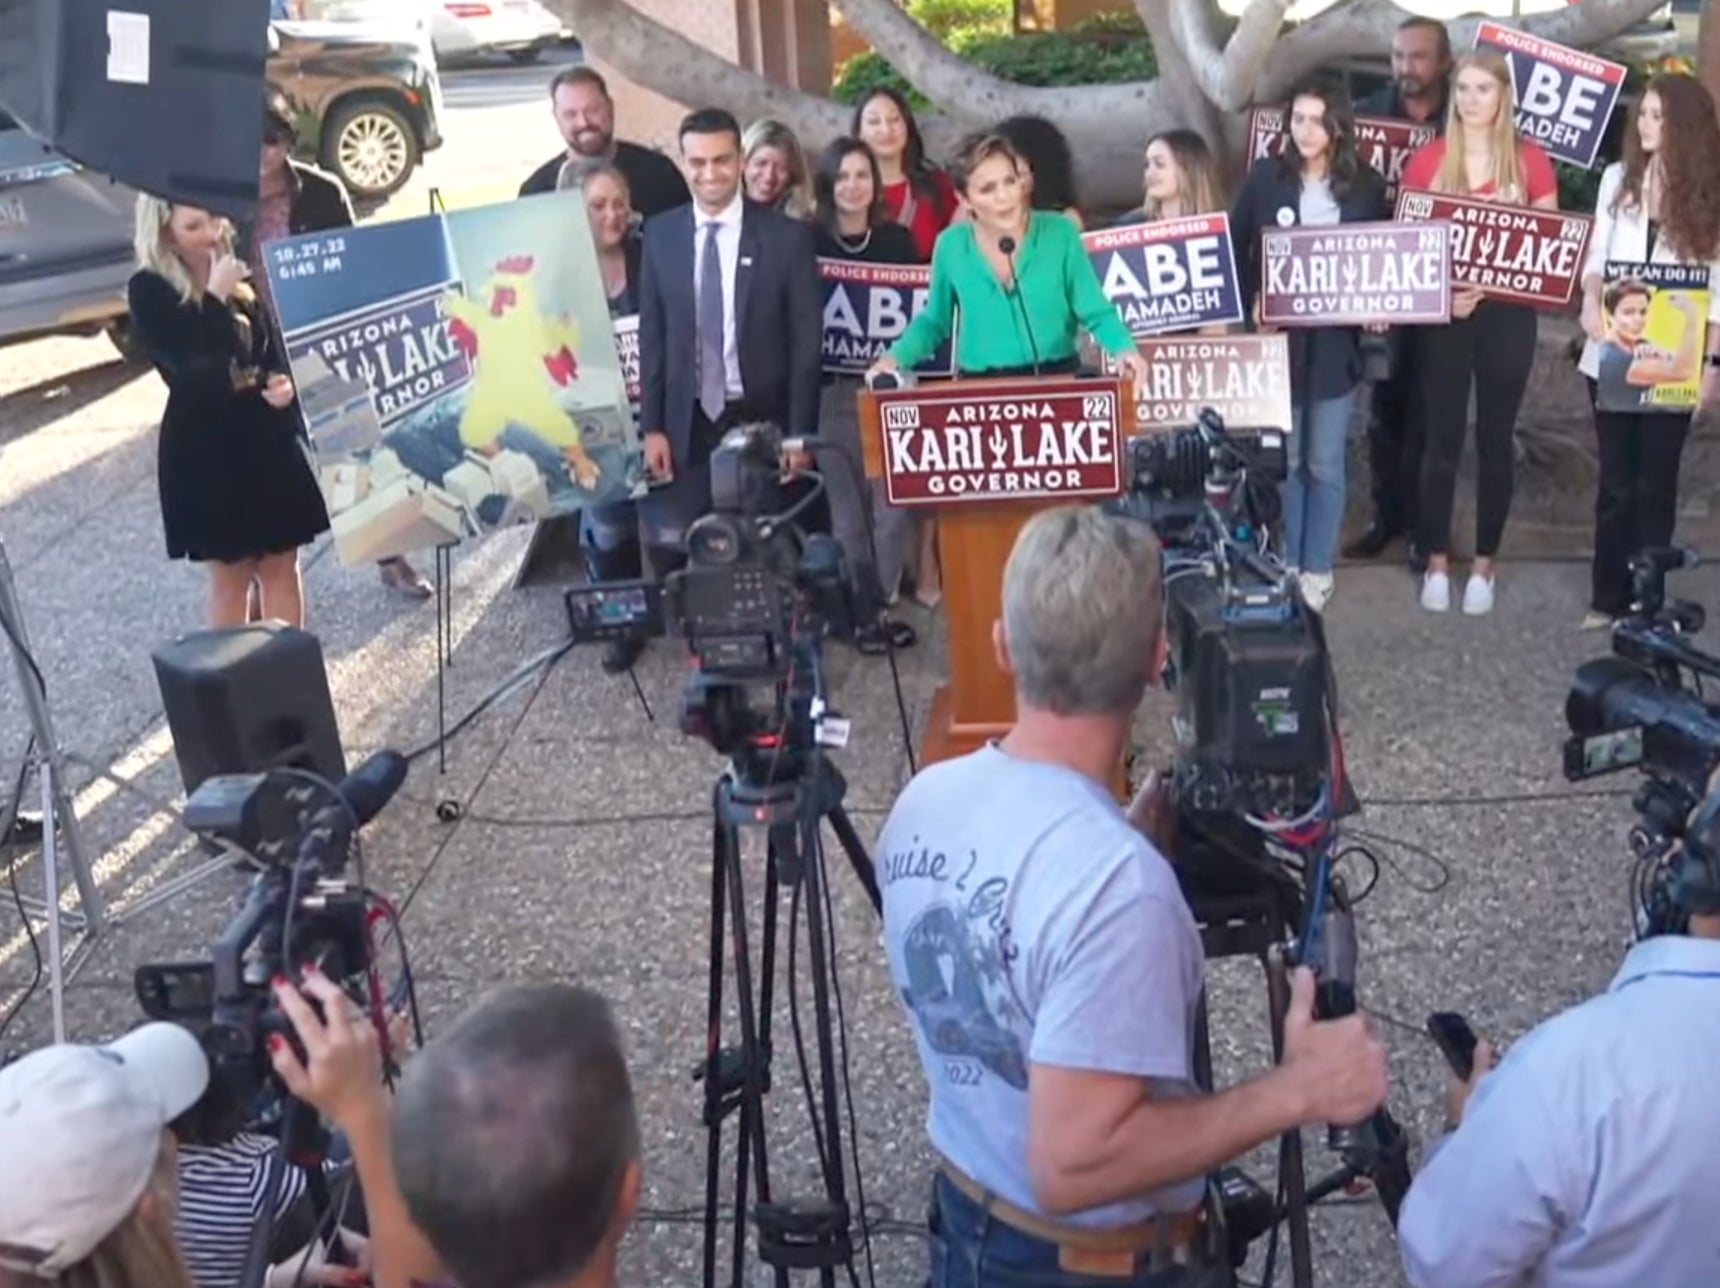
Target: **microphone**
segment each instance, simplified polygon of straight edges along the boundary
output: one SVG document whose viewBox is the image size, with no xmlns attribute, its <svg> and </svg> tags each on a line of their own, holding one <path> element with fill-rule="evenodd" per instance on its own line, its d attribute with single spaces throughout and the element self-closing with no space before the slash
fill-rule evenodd
<svg viewBox="0 0 1720 1288">
<path fill-rule="evenodd" d="M 1036 378 L 1042 374 L 1042 362 L 1023 299 L 1020 294 L 1019 274 L 1016 258 L 1017 242 L 1013 237 L 1007 235 L 999 239 L 998 246 L 1010 266 L 1011 280 L 1010 295 L 1020 316 L 1033 358 L 1033 373 Z"/>
<path fill-rule="evenodd" d="M 382 750 L 370 756 L 335 785 L 336 791 L 360 827 L 371 821 L 390 801 L 404 782 L 408 771 L 408 760 L 398 751 Z M 331 806 L 334 811 L 344 820 L 344 812 Z"/>
</svg>

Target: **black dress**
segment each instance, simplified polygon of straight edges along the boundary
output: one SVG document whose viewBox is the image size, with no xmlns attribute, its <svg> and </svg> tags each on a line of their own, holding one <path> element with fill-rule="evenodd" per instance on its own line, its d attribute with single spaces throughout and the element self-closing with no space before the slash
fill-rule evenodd
<svg viewBox="0 0 1720 1288">
<path fill-rule="evenodd" d="M 271 373 L 286 371 L 260 307 L 251 300 L 183 302 L 166 278 L 144 269 L 130 278 L 128 295 L 133 333 L 170 389 L 160 428 L 157 478 L 169 557 L 232 563 L 297 549 L 328 530 L 329 519 L 297 407 L 272 408 L 260 392 Z"/>
</svg>

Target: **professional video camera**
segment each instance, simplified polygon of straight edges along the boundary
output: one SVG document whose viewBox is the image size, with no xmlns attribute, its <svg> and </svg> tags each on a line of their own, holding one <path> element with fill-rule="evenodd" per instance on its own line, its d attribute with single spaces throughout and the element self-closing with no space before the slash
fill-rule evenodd
<svg viewBox="0 0 1720 1288">
<path fill-rule="evenodd" d="M 711 457 L 712 511 L 691 524 L 686 537 L 688 564 L 659 585 L 650 581 L 602 582 L 569 590 L 565 596 L 572 635 L 580 644 L 619 637 L 650 638 L 673 632 L 686 640 L 696 666 L 685 696 L 680 728 L 733 758 L 764 747 L 777 774 L 791 771 L 790 758 L 811 749 L 823 713 L 815 696 L 818 650 L 824 635 L 850 626 L 846 573 L 840 547 L 829 535 L 805 535 L 793 521 L 821 493 L 822 482 L 784 509 L 782 476 L 783 439 L 774 425 L 755 424 L 734 428 L 726 433 Z M 754 703 L 752 689 L 774 690 L 765 704 Z"/>
<path fill-rule="evenodd" d="M 1278 970 L 1305 964 L 1317 973 L 1317 1013 L 1330 1018 L 1355 1012 L 1358 946 L 1352 901 L 1334 864 L 1338 819 L 1359 807 L 1344 773 L 1334 680 L 1321 617 L 1304 604 L 1297 581 L 1274 553 L 1270 535 L 1287 466 L 1285 435 L 1277 430 L 1231 430 L 1208 408 L 1189 429 L 1130 440 L 1130 491 L 1112 510 L 1151 524 L 1163 544 L 1167 683 L 1177 696 L 1170 781 L 1178 812 L 1177 869 L 1209 956 L 1265 956 Z M 1271 1230 L 1288 1223 L 1295 1283 L 1306 1284 L 1311 1273 L 1306 1205 L 1368 1176 L 1393 1220 L 1409 1181 L 1405 1135 L 1383 1108 L 1363 1124 L 1332 1124 L 1327 1143 L 1343 1162 L 1340 1170 L 1310 1186 L 1304 1176 L 1299 1138 L 1284 1141 L 1277 1200 L 1235 1168 L 1221 1173 L 1220 1186 L 1233 1263 L 1240 1266 L 1251 1241 Z M 1286 981 L 1279 974 L 1273 1005 L 1281 1008 Z"/>
<path fill-rule="evenodd" d="M 1229 431 L 1216 413 L 1206 409 L 1193 428 L 1132 439 L 1129 445 L 1130 492 L 1112 509 L 1151 524 L 1166 548 L 1164 581 L 1169 659 L 1167 681 L 1178 696 L 1174 782 L 1180 810 L 1217 828 L 1276 818 L 1292 827 L 1331 805 L 1335 748 L 1329 658 L 1320 617 L 1304 606 L 1295 579 L 1270 550 L 1269 530 L 1277 515 L 1277 486 L 1285 475 L 1285 435 L 1275 430 Z M 1231 871 L 1232 882 L 1250 879 Z"/>
<path fill-rule="evenodd" d="M 297 1044 L 292 1027 L 274 1000 L 269 986 L 276 977 L 298 978 L 307 964 L 337 983 L 364 980 L 372 968 L 371 895 L 346 873 L 359 830 L 385 806 L 404 780 L 408 763 L 398 752 L 384 751 L 372 756 L 336 785 L 294 768 L 209 778 L 190 795 L 184 821 L 198 835 L 227 843 L 260 867 L 239 910 L 214 944 L 209 962 L 141 965 L 135 973 L 135 989 L 143 1010 L 153 1019 L 180 1023 L 199 1033 L 224 1091 L 243 1105 L 260 1105 L 270 1084 L 266 1043 L 275 1034 Z"/>
<path fill-rule="evenodd" d="M 1698 604 L 1665 597 L 1666 573 L 1696 566 L 1697 554 L 1681 547 L 1645 550 L 1631 559 L 1632 612 L 1613 626 L 1613 655 L 1580 665 L 1565 706 L 1571 737 L 1565 744 L 1564 769 L 1567 779 L 1577 781 L 1635 766 L 1647 777 L 1632 800 L 1640 819 L 1630 841 L 1639 861 L 1638 887 L 1647 920 L 1661 929 L 1690 907 L 1677 908 L 1675 859 L 1686 848 L 1707 846 L 1707 838 L 1691 835 L 1693 814 L 1709 795 L 1709 780 L 1720 765 L 1720 708 L 1702 697 L 1702 678 L 1720 679 L 1720 659 L 1697 648 L 1688 638 L 1701 630 L 1706 616 Z"/>
</svg>

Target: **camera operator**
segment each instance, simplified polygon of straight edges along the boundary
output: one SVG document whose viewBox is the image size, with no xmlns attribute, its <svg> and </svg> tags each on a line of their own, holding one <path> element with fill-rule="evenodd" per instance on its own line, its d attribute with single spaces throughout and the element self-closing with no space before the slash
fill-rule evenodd
<svg viewBox="0 0 1720 1288">
<path fill-rule="evenodd" d="M 1686 915 L 1675 933 L 1650 934 L 1633 946 L 1607 992 L 1543 1023 L 1516 1043 L 1495 1071 L 1487 1044 L 1478 1044 L 1470 1081 L 1451 1079 L 1446 1103 L 1451 1134 L 1432 1144 L 1401 1211 L 1399 1235 L 1406 1275 L 1414 1288 L 1494 1288 L 1531 1283 L 1540 1288 L 1612 1288 L 1633 1283 L 1658 1288 L 1706 1288 L 1720 1280 L 1720 1229 L 1714 1220 L 1714 1196 L 1720 1192 L 1720 1098 L 1715 1095 L 1715 1071 L 1720 1068 L 1720 887 L 1711 864 L 1686 864 L 1671 894 Z"/>
<path fill-rule="evenodd" d="M 210 1064 L 196 1038 L 178 1025 L 153 1022 L 105 1047 L 54 1045 L 32 1053 L 0 1072 L 0 1266 L 18 1275 L 20 1288 L 37 1288 L 50 1279 L 63 1288 L 193 1288 L 174 1221 L 180 1197 L 176 1173 L 179 1152 L 170 1125 L 197 1104 L 208 1088 Z M 276 1037 L 270 1058 L 292 1093 L 319 1110 L 347 1134 L 369 1213 L 377 1283 L 383 1288 L 405 1288 L 437 1265 L 405 1215 L 388 1158 L 387 1110 L 374 1031 L 334 984 L 310 976 L 300 992 L 279 980 L 275 991 L 307 1054 L 302 1061 L 284 1039 Z M 329 1019 L 320 1019 L 307 997 L 320 1004 Z"/>
<path fill-rule="evenodd" d="M 620 1243 L 637 1210 L 640 1191 L 640 1141 L 634 1101 L 618 1029 L 606 1001 L 589 990 L 556 984 L 506 987 L 481 1001 L 417 1055 L 404 1074 L 396 1103 L 394 1159 L 406 1204 L 461 1288 L 606 1288 L 614 1283 Z"/>
<path fill-rule="evenodd" d="M 1312 976 L 1297 972 L 1279 1067 L 1210 1097 L 1193 1086 L 1192 1044 L 1204 973 L 1201 939 L 1170 864 L 1108 790 L 1128 738 L 1132 716 L 1162 663 L 1160 554 L 1149 526 L 1082 507 L 1041 511 L 1022 530 L 1006 567 L 996 642 L 999 664 L 1015 678 L 1018 721 L 1003 740 L 921 772 L 898 799 L 879 841 L 885 941 L 893 978 L 911 1016 L 931 1089 L 929 1135 L 940 1160 L 933 1190 L 933 1282 L 943 1288 L 974 1288 L 1000 1274 L 1034 1275 L 1036 1284 L 1090 1284 L 1092 1274 L 1154 1288 L 1228 1283 L 1228 1269 L 1201 1270 L 1203 1177 L 1223 1162 L 1302 1124 L 1361 1121 L 1385 1099 L 1385 1055 L 1359 1018 L 1314 1022 Z M 1144 828 L 1161 803 L 1149 794 L 1133 812 Z"/>
</svg>

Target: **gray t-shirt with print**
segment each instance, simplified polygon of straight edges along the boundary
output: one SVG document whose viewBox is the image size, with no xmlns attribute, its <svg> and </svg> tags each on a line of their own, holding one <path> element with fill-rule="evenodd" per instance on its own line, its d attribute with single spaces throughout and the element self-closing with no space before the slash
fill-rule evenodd
<svg viewBox="0 0 1720 1288">
<path fill-rule="evenodd" d="M 922 771 L 898 798 L 879 840 L 878 859 L 886 950 L 894 983 L 907 1008 L 930 1085 L 929 1135 L 934 1148 L 973 1179 L 1017 1206 L 1038 1213 L 1027 1167 L 1029 1065 L 1039 1064 L 1148 1078 L 1158 1095 L 1186 1095 L 1192 1088 L 1192 1037 L 1205 963 L 1197 928 L 1169 863 L 1131 826 L 1115 799 L 1092 779 L 1061 766 L 1017 759 L 992 745 Z M 1119 1226 L 1161 1211 L 1187 1211 L 1199 1202 L 1203 1186 L 1199 1178 L 1169 1190 L 1059 1219 L 1094 1226 Z"/>
</svg>

